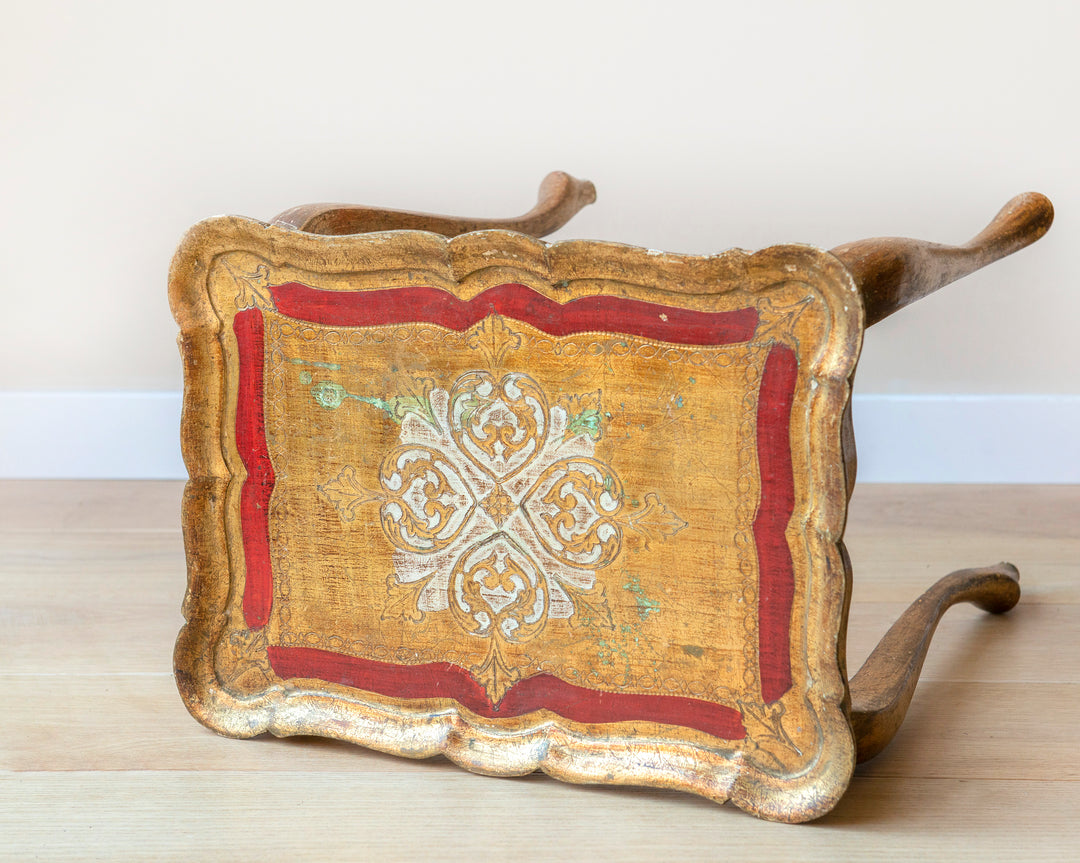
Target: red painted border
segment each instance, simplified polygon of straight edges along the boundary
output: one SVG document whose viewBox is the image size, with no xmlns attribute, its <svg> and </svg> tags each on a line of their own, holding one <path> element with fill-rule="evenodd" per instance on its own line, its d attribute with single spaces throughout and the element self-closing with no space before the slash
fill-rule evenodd
<svg viewBox="0 0 1080 863">
<path fill-rule="evenodd" d="M 366 691 L 402 699 L 452 699 L 475 714 L 487 718 L 511 718 L 546 709 L 570 721 L 599 724 L 622 721 L 648 721 L 693 728 L 722 739 L 733 740 L 744 738 L 746 733 L 739 712 L 732 708 L 697 699 L 683 697 L 612 693 L 575 686 L 547 673 L 526 678 L 512 686 L 498 705 L 493 705 L 482 686 L 463 668 L 449 663 L 401 665 L 362 659 L 312 648 L 270 646 L 269 656 L 272 669 L 280 678 L 308 678 L 341 684 Z"/>
<path fill-rule="evenodd" d="M 272 600 L 272 577 L 269 548 L 268 504 L 276 480 L 266 443 L 263 404 L 263 370 L 264 336 L 263 317 L 258 309 L 249 309 L 234 316 L 233 327 L 238 345 L 239 375 L 235 430 L 238 452 L 248 473 L 241 492 L 241 519 L 246 571 L 243 608 L 246 625 L 251 629 L 262 628 L 268 622 Z"/>
<path fill-rule="evenodd" d="M 758 605 L 759 641 L 759 665 L 763 700 L 767 703 L 777 700 L 791 687 L 790 644 L 791 611 L 794 594 L 794 569 L 785 531 L 794 509 L 794 485 L 790 438 L 790 420 L 798 369 L 797 356 L 788 346 L 777 343 L 771 350 L 766 360 L 759 391 L 757 433 L 757 445 L 761 482 L 760 504 L 753 528 L 758 555 L 759 587 Z"/>
<path fill-rule="evenodd" d="M 588 297 L 560 305 L 521 285 L 503 285 L 486 291 L 467 303 L 435 287 L 403 288 L 369 292 L 326 292 L 293 283 L 270 288 L 281 313 L 330 326 L 371 325 L 426 321 L 462 331 L 493 312 L 519 319 L 555 336 L 596 330 L 636 335 L 682 344 L 728 344 L 749 341 L 757 325 L 757 312 L 751 308 L 715 313 L 697 312 L 617 297 Z M 624 695 L 580 688 L 547 674 L 523 680 L 510 689 L 498 707 L 492 706 L 482 688 L 465 670 L 447 663 L 400 667 L 312 649 L 271 647 L 271 662 L 280 677 L 302 676 L 340 683 L 400 697 L 452 697 L 481 716 L 515 716 L 544 707 L 568 719 L 584 722 L 650 720 L 695 728 L 726 739 L 739 739 L 745 734 L 738 712 L 722 705 L 674 696 Z M 793 567 L 785 533 L 795 503 L 789 433 L 798 359 L 788 347 L 777 345 L 767 358 L 759 393 L 758 452 L 762 481 L 761 501 L 753 528 L 759 557 L 759 660 L 764 700 L 775 701 L 791 686 L 789 635 L 794 584 Z M 240 376 L 236 428 L 237 446 L 248 473 L 240 501 L 247 575 L 243 604 L 246 624 L 255 629 L 267 622 L 273 597 L 269 556 L 268 505 L 275 479 L 266 446 L 263 410 L 263 319 L 258 309 L 238 313 L 233 321 L 239 349 Z"/>
<path fill-rule="evenodd" d="M 459 331 L 468 329 L 489 315 L 497 314 L 528 323 L 553 336 L 595 331 L 633 335 L 680 344 L 713 345 L 741 343 L 751 339 L 758 322 L 757 310 L 751 307 L 725 312 L 704 312 L 611 296 L 584 297 L 560 304 L 521 284 L 504 284 L 486 290 L 467 302 L 435 287 L 410 287 L 364 292 L 318 290 L 295 282 L 269 288 L 278 311 L 295 318 L 327 326 L 370 326 L 425 321 Z"/>
</svg>

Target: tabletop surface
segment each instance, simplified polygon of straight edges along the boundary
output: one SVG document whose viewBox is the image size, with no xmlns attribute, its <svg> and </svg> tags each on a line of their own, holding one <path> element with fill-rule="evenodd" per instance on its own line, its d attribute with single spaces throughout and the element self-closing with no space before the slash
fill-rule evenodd
<svg viewBox="0 0 1080 863">
<path fill-rule="evenodd" d="M 1080 487 L 864 486 L 853 495 L 847 538 L 856 573 L 848 633 L 851 674 L 903 608 L 938 577 L 953 569 L 1007 560 L 1019 565 L 1024 595 L 1017 609 L 998 618 L 964 606 L 949 612 L 938 631 L 906 723 L 885 753 L 859 768 L 849 790 L 832 814 L 807 826 L 774 825 L 689 795 L 666 791 L 571 786 L 537 775 L 514 780 L 471 775 L 444 760 L 408 761 L 313 737 L 235 741 L 217 737 L 188 717 L 172 681 L 171 660 L 186 576 L 178 510 L 182 484 L 174 482 L 0 481 L 0 673 L 6 696 L 0 707 L 0 859 L 200 859 L 216 853 L 233 859 L 512 859 L 875 859 L 921 855 L 929 859 L 1068 859 L 1080 840 L 1080 757 L 1075 720 L 1080 713 Z"/>
</svg>

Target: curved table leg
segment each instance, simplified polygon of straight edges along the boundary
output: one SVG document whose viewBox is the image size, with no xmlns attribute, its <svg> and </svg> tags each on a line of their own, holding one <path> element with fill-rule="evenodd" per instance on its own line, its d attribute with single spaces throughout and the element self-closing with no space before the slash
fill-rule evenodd
<svg viewBox="0 0 1080 863">
<path fill-rule="evenodd" d="M 593 183 L 557 171 L 547 175 L 541 183 L 536 206 L 522 216 L 509 218 L 468 218 L 438 215 L 356 205 L 322 203 L 303 205 L 289 209 L 275 217 L 274 223 L 287 228 L 326 235 L 343 235 L 376 231 L 405 230 L 431 231 L 449 237 L 472 231 L 495 229 L 511 230 L 537 237 L 545 236 L 566 224 L 573 215 L 597 198 Z"/>
<path fill-rule="evenodd" d="M 864 240 L 839 246 L 831 251 L 848 268 L 864 301 L 867 327 L 928 294 L 1036 241 L 1048 231 L 1054 218 L 1053 206 L 1045 196 L 1033 192 L 1019 195 L 1010 200 L 980 234 L 962 246 L 949 246 L 903 238 L 881 238 Z"/>
<path fill-rule="evenodd" d="M 916 686 L 931 639 L 944 612 L 955 603 L 970 602 L 988 612 L 1003 613 L 1014 607 L 1020 598 L 1019 573 L 1011 563 L 1000 563 L 995 566 L 960 570 L 945 576 L 914 602 L 888 631 L 849 684 L 851 700 L 851 720 L 856 742 L 858 762 L 862 762 L 875 756 L 887 746 L 902 723 Z"/>
</svg>

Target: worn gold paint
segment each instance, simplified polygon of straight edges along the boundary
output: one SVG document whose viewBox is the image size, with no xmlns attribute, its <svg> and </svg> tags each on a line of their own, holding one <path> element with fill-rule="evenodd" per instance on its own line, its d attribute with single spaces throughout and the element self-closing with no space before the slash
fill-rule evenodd
<svg viewBox="0 0 1080 863">
<path fill-rule="evenodd" d="M 579 241 L 548 246 L 521 234 L 482 230 L 453 239 L 415 231 L 326 238 L 291 227 L 337 234 L 380 226 L 456 234 L 496 223 L 317 205 L 288 212 L 277 227 L 231 217 L 206 221 L 188 233 L 174 261 L 169 288 L 185 363 L 184 454 L 191 476 L 184 504 L 190 587 L 176 653 L 177 684 L 196 718 L 225 735 L 322 734 L 413 757 L 442 753 L 473 771 L 513 776 L 538 768 L 567 781 L 650 785 L 688 790 L 776 820 L 805 821 L 831 809 L 851 778 L 855 754 L 852 721 L 866 754 L 883 746 L 903 717 L 935 620 L 950 603 L 967 598 L 1000 612 L 1016 601 L 1015 570 L 1005 567 L 956 574 L 909 612 L 853 683 L 849 705 L 843 631 L 851 579 L 841 539 L 854 472 L 853 439 L 845 407 L 862 333 L 864 300 L 872 321 L 1043 234 L 1053 216 L 1047 200 L 1032 194 L 1015 199 L 970 245 L 953 249 L 906 241 L 868 241 L 826 253 L 797 245 L 699 258 Z M 566 604 L 546 617 L 520 531 L 468 557 L 470 602 L 492 602 L 497 615 L 516 614 L 519 627 L 495 638 L 459 607 L 435 609 L 406 577 L 402 548 L 449 548 L 458 538 L 452 521 L 397 534 L 408 519 L 388 518 L 409 500 L 394 484 L 421 457 L 438 466 L 435 451 L 405 453 L 417 421 L 439 421 L 434 394 L 521 380 L 535 398 L 511 406 L 523 428 L 563 411 L 567 436 L 578 445 L 575 484 L 608 507 L 606 533 L 580 537 L 558 553 L 599 555 Z M 274 310 L 269 286 L 295 281 L 330 291 L 425 285 L 443 288 L 466 300 L 495 285 L 519 282 L 558 302 L 600 293 L 709 312 L 754 305 L 761 321 L 750 343 L 697 349 L 598 333 L 553 339 L 520 322 L 489 317 L 465 334 L 421 324 L 353 329 L 299 325 Z M 471 670 L 495 702 L 516 679 L 544 670 L 581 685 L 645 694 L 672 687 L 739 710 L 748 738 L 725 742 L 691 729 L 640 721 L 584 726 L 543 711 L 511 719 L 484 720 L 446 700 L 404 701 L 329 684 L 277 680 L 266 658 L 271 644 L 302 644 L 397 663 L 453 661 Z M 780 340 L 797 352 L 798 376 L 790 437 L 796 508 L 786 533 L 797 579 L 790 636 L 793 687 L 778 703 L 763 704 L 756 664 L 756 557 L 747 533 L 758 503 L 754 399 L 765 351 Z M 256 634 L 245 629 L 240 607 L 245 577 L 237 501 L 246 474 L 235 445 L 237 358 L 231 318 L 251 306 L 265 314 L 266 435 L 277 479 L 269 514 L 275 594 L 270 624 Z M 591 184 L 552 174 L 534 212 L 498 225 L 538 233 L 554 228 L 594 195 Z M 501 486 L 472 496 L 497 528 L 511 521 L 514 501 Z M 469 498 L 445 473 L 439 506 L 448 519 Z M 453 438 L 479 460 L 493 439 L 484 432 Z M 522 607 L 503 605 L 512 579 L 527 586 Z M 528 441 L 504 439 L 514 458 L 526 458 Z M 559 500 L 547 495 L 543 512 L 556 519 Z"/>
</svg>

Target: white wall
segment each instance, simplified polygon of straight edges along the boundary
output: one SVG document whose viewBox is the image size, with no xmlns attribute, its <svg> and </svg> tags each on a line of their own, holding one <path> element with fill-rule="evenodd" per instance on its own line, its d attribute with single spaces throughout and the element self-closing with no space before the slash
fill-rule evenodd
<svg viewBox="0 0 1080 863">
<path fill-rule="evenodd" d="M 165 273 L 174 245 L 188 225 L 211 214 L 230 212 L 265 218 L 297 202 L 338 200 L 466 214 L 508 215 L 530 207 L 539 177 L 555 167 L 595 181 L 601 197 L 557 236 L 588 236 L 693 253 L 794 241 L 830 246 L 869 235 L 911 235 L 944 242 L 964 242 L 1017 191 L 1043 190 L 1058 206 L 1056 226 L 1039 244 L 930 298 L 869 331 L 859 373 L 860 393 L 905 398 L 866 401 L 870 421 L 891 425 L 871 405 L 934 405 L 955 394 L 1043 397 L 1037 426 L 987 431 L 993 450 L 1057 447 L 1018 478 L 1080 481 L 1080 444 L 1037 439 L 1038 428 L 1068 422 L 1080 405 L 1080 297 L 1072 251 L 1080 208 L 1080 2 L 953 2 L 597 3 L 288 3 L 186 0 L 175 4 L 47 2 L 9 4 L 0 27 L 0 302 L 0 475 L 92 472 L 87 459 L 55 439 L 44 442 L 42 403 L 66 413 L 100 396 L 85 417 L 112 417 L 107 398 L 149 392 L 151 414 L 180 387 L 179 364 L 165 298 Z M 117 452 L 101 454 L 100 465 L 127 458 L 138 476 L 163 472 L 152 466 L 175 452 L 175 440 L 136 423 Z M 967 479 L 1003 479 L 999 458 L 990 458 L 964 475 Z M 954 399 L 950 434 L 978 418 Z M 896 478 L 941 477 L 942 458 Z M 120 435 L 100 427 L 101 449 Z M 156 455 L 130 461 L 140 445 Z"/>
</svg>

